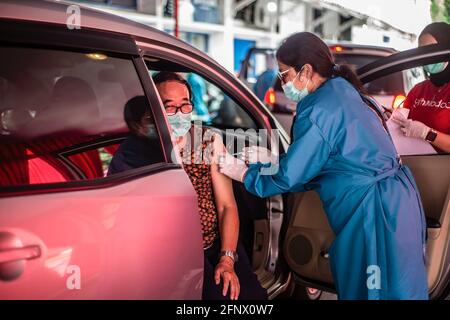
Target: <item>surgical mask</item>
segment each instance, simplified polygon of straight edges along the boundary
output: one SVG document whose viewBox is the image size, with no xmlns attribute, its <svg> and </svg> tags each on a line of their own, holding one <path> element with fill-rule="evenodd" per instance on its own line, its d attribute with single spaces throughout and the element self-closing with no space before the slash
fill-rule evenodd
<svg viewBox="0 0 450 320">
<path fill-rule="evenodd" d="M 147 130 L 145 134 L 147 138 L 152 139 L 156 137 L 157 136 L 156 132 L 156 129 L 154 124 L 150 124 L 150 126 L 149 124 Z"/>
<path fill-rule="evenodd" d="M 168 119 L 174 134 L 177 137 L 181 137 L 185 135 L 189 130 L 191 126 L 191 119 L 192 113 L 189 113 L 185 114 L 180 111 L 173 115 L 168 116 Z"/>
<path fill-rule="evenodd" d="M 425 65 L 424 67 L 425 71 L 426 71 L 431 74 L 434 74 L 442 72 L 445 68 L 447 63 L 445 62 L 442 62 L 433 64 Z"/>
<path fill-rule="evenodd" d="M 300 73 L 301 69 L 297 74 L 294 80 L 288 82 L 283 85 L 282 84 L 282 88 L 287 98 L 288 98 L 298 103 L 299 102 L 306 97 L 309 93 L 307 86 L 309 82 L 309 79 L 308 79 L 304 88 L 300 90 L 295 87 L 293 82 L 297 77 Z"/>
</svg>

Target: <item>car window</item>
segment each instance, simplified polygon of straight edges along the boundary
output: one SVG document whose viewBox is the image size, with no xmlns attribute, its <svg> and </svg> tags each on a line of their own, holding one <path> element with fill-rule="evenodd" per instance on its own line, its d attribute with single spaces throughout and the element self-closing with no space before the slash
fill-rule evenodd
<svg viewBox="0 0 450 320">
<path fill-rule="evenodd" d="M 85 53 L 33 48 L 0 47 L 0 163 L 0 187 L 97 179 L 105 176 L 116 152 L 124 140 L 128 139 L 130 132 L 124 118 L 126 103 L 135 97 L 144 97 L 144 92 L 132 60 L 111 56 L 104 53 Z M 163 160 L 162 150 L 155 136 L 152 152 L 156 163 Z M 152 118 L 146 121 L 153 124 Z"/>
</svg>

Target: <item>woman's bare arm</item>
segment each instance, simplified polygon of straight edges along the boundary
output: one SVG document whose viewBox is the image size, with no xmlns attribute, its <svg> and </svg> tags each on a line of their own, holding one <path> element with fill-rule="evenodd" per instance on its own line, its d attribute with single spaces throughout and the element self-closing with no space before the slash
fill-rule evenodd
<svg viewBox="0 0 450 320">
<path fill-rule="evenodd" d="M 226 176 L 220 173 L 218 164 L 219 156 L 225 149 L 221 137 L 217 135 L 214 135 L 214 139 L 211 162 L 211 171 L 213 188 L 219 223 L 219 229 L 221 240 L 221 250 L 229 250 L 236 251 L 239 231 L 239 220 L 237 206 L 234 196 L 232 184 L 232 180 Z"/>
<path fill-rule="evenodd" d="M 214 144 L 214 158 L 211 164 L 211 171 L 213 188 L 218 216 L 220 237 L 221 241 L 221 250 L 227 250 L 236 251 L 239 233 L 239 221 L 237 205 L 234 196 L 232 185 L 232 180 L 219 172 L 219 168 L 217 160 L 217 152 L 224 149 L 221 139 L 216 138 Z M 237 299 L 240 291 L 239 281 L 234 271 L 234 262 L 229 256 L 223 256 L 216 267 L 215 278 L 216 284 L 220 284 L 220 276 L 224 281 L 224 285 L 223 294 L 226 295 L 229 286 L 231 299 Z"/>
<path fill-rule="evenodd" d="M 445 152 L 450 153 L 450 135 L 445 134 L 441 132 L 437 132 L 437 134 L 436 138 L 432 143 L 432 144 Z"/>
<path fill-rule="evenodd" d="M 217 164 L 211 164 L 211 170 L 212 180 L 219 222 L 219 228 L 221 240 L 221 250 L 229 250 L 236 251 L 239 231 L 239 220 L 237 206 L 233 193 L 232 180 L 219 172 L 219 168 Z"/>
</svg>

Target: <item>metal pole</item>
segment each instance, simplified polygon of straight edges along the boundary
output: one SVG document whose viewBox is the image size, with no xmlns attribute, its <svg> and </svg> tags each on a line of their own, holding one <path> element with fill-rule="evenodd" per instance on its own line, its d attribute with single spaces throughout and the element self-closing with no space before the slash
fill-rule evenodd
<svg viewBox="0 0 450 320">
<path fill-rule="evenodd" d="M 178 5 L 178 0 L 173 0 L 174 2 L 174 14 L 175 24 L 174 33 L 175 37 L 179 38 L 179 22 Z"/>
</svg>

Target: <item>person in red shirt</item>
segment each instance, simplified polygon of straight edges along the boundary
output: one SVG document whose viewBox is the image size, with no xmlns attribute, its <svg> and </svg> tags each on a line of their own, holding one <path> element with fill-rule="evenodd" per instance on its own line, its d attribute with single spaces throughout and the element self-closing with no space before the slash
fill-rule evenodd
<svg viewBox="0 0 450 320">
<path fill-rule="evenodd" d="M 424 139 L 431 143 L 437 151 L 446 153 L 450 152 L 450 66 L 448 61 L 437 63 L 424 66 L 425 71 L 429 74 L 429 79 L 417 84 L 409 93 L 402 107 L 410 109 L 408 119 L 402 117 L 401 113 L 394 113 L 392 119 L 402 126 L 402 130 L 406 136 Z M 435 44 L 447 44 L 450 48 L 450 25 L 443 22 L 437 22 L 427 25 L 419 36 L 419 46 L 423 46 Z"/>
</svg>

